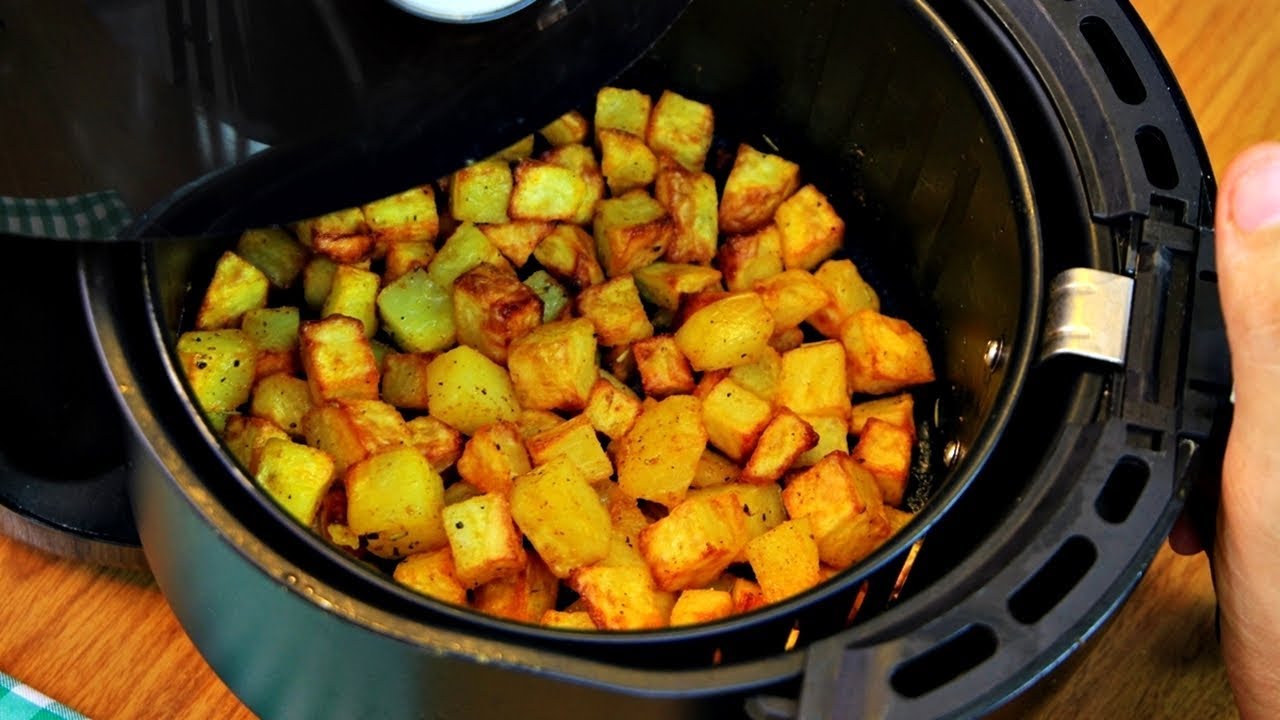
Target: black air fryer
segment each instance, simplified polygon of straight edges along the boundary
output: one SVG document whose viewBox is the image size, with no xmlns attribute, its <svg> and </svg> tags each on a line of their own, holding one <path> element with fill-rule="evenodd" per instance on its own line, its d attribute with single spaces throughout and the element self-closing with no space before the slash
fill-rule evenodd
<svg viewBox="0 0 1280 720">
<path fill-rule="evenodd" d="M 101 76 L 136 79 L 134 113 L 172 113 L 164 127 L 139 124 L 136 173 L 122 157 L 104 159 L 97 189 L 120 189 L 137 219 L 112 242 L 62 245 L 53 251 L 79 301 L 60 308 L 96 353 L 79 358 L 86 391 L 47 422 L 122 416 L 130 430 L 102 440 L 101 459 L 81 473 L 116 503 L 67 500 L 70 469 L 41 473 L 16 446 L 6 447 L 0 502 L 17 513 L 125 547 L 137 544 L 176 614 L 214 670 L 251 710 L 265 717 L 965 717 L 991 711 L 1046 674 L 1097 628 L 1129 594 L 1168 533 L 1197 467 L 1215 465 L 1210 433 L 1227 408 L 1228 361 L 1213 272 L 1211 168 L 1176 81 L 1132 9 L 1123 0 L 780 0 L 657 2 L 537 0 L 491 23 L 446 24 L 370 0 L 267 3 L 174 1 L 56 3 L 107 28 L 123 70 Z M 188 292 L 205 282 L 228 234 L 378 198 L 500 148 L 573 107 L 590 108 L 596 88 L 607 83 L 656 93 L 670 88 L 717 110 L 717 142 L 775 147 L 829 195 L 848 226 L 846 249 L 893 314 L 923 329 L 940 378 L 917 402 L 922 442 L 908 492 L 916 519 L 875 554 L 809 593 L 756 612 L 702 626 L 635 633 L 573 633 L 496 620 L 417 595 L 333 550 L 283 515 L 229 458 L 192 404 L 172 351 Z"/>
</svg>

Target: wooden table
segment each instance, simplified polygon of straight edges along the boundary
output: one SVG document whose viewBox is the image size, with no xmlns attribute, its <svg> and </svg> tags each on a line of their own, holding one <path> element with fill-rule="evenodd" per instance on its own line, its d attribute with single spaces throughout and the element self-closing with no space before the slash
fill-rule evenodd
<svg viewBox="0 0 1280 720">
<path fill-rule="evenodd" d="M 84 563 L 57 559 L 0 536 L 0 669 L 94 718 L 177 717 L 247 718 L 252 717 L 210 670 L 181 629 L 154 583 L 144 574 L 100 569 Z M 1109 624 L 1061 669 L 1000 715 L 1042 718 L 1074 717 L 1219 718 L 1236 714 L 1213 633 L 1214 598 L 1204 557 L 1181 558 L 1164 549 L 1130 600 Z M 1136 0 L 1135 4 L 1168 57 L 1190 101 L 1219 174 L 1232 155 L 1260 139 L 1280 139 L 1280 79 L 1271 73 L 1280 72 L 1280 0 Z"/>
</svg>

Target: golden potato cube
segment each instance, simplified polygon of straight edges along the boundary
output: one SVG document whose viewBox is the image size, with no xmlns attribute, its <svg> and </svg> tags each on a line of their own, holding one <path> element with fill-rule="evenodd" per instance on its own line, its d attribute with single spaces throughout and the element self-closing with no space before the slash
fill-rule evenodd
<svg viewBox="0 0 1280 720">
<path fill-rule="evenodd" d="M 567 318 L 570 305 L 570 297 L 567 289 L 544 270 L 537 270 L 526 278 L 524 282 L 542 302 L 542 323 L 548 323 Z"/>
<path fill-rule="evenodd" d="M 651 113 L 646 133 L 646 141 L 656 154 L 670 156 L 686 169 L 692 171 L 702 171 L 712 140 L 714 127 L 714 115 L 711 106 L 691 100 L 668 90 L 663 92 Z"/>
<path fill-rule="evenodd" d="M 716 621 L 732 615 L 734 611 L 734 605 L 732 597 L 728 591 L 711 589 L 696 589 L 692 588 L 681 591 L 672 609 L 670 620 L 670 626 L 690 625 Z"/>
<path fill-rule="evenodd" d="M 739 144 L 734 164 L 726 181 L 719 209 L 719 223 L 723 232 L 735 234 L 752 232 L 771 222 L 779 205 L 794 193 L 798 187 L 800 169 L 798 165 L 779 156 L 760 152 L 746 144 Z"/>
<path fill-rule="evenodd" d="M 806 319 L 813 327 L 826 337 L 839 338 L 841 326 L 853 313 L 863 309 L 870 309 L 878 312 L 880 308 L 879 296 L 863 279 L 851 260 L 843 259 L 824 261 L 814 273 L 814 277 L 828 293 L 829 302 Z"/>
<path fill-rule="evenodd" d="M 341 315 L 356 319 L 361 322 L 365 336 L 371 338 L 377 333 L 378 321 L 376 303 L 381 284 L 381 278 L 375 273 L 354 266 L 342 265 L 336 268 L 332 281 L 330 292 L 322 306 L 321 317 Z"/>
<path fill-rule="evenodd" d="M 740 474 L 740 467 L 708 447 L 703 453 L 699 460 L 694 477 L 691 483 L 691 488 L 699 489 L 718 486 L 735 482 Z"/>
<path fill-rule="evenodd" d="M 781 204 L 775 214 L 774 219 L 781 235 L 783 265 L 788 269 L 810 270 L 832 255 L 843 243 L 845 225 L 830 204 L 826 196 L 813 185 L 806 185 Z"/>
<path fill-rule="evenodd" d="M 300 311 L 295 307 L 249 309 L 241 319 L 241 329 L 258 349 L 255 372 L 258 379 L 279 372 L 296 375 L 298 368 L 297 350 L 300 321 Z"/>
<path fill-rule="evenodd" d="M 832 452 L 849 453 L 848 428 L 844 420 L 838 416 L 824 415 L 802 415 L 801 417 L 813 428 L 818 437 L 818 443 L 798 457 L 792 465 L 796 468 L 803 468 L 812 466 Z"/>
<path fill-rule="evenodd" d="M 654 262 L 663 255 L 673 234 L 673 225 L 664 208 L 643 190 L 633 190 L 619 197 L 598 202 L 593 226 L 597 255 L 607 277 L 617 277 Z"/>
<path fill-rule="evenodd" d="M 375 242 L 360 208 L 348 208 L 297 223 L 293 228 L 301 243 L 337 264 L 355 264 L 369 259 L 375 248 Z"/>
<path fill-rule="evenodd" d="M 779 409 L 762 433 L 739 478 L 744 483 L 762 484 L 777 482 L 792 466 L 798 457 L 818 443 L 818 435 L 804 419 L 784 406 Z"/>
<path fill-rule="evenodd" d="M 632 390 L 605 371 L 601 371 L 589 394 L 583 414 L 595 430 L 615 440 L 623 436 L 632 426 L 641 409 L 641 402 Z"/>
<path fill-rule="evenodd" d="M 905 511 L 889 506 L 885 506 L 884 513 L 886 520 L 890 527 L 890 536 L 894 535 L 901 531 L 914 517 L 914 513 Z"/>
<path fill-rule="evenodd" d="M 607 87 L 603 87 L 597 93 L 594 121 L 597 138 L 603 129 L 614 129 L 624 131 L 643 139 L 649 122 L 652 102 L 649 96 L 636 90 Z"/>
<path fill-rule="evenodd" d="M 847 454 L 832 453 L 811 468 L 791 478 L 781 494 L 790 519 L 809 517 L 822 562 L 843 570 L 872 552 L 888 537 L 889 526 L 885 518 L 880 490 L 871 474 L 852 461 Z"/>
<path fill-rule="evenodd" d="M 813 535 L 810 519 L 806 516 L 783 523 L 748 543 L 745 552 L 767 603 L 779 602 L 799 594 L 817 585 L 820 581 L 818 547 Z"/>
<path fill-rule="evenodd" d="M 461 345 L 433 359 L 427 370 L 430 381 L 428 393 L 428 408 L 431 415 L 469 436 L 482 426 L 505 420 L 516 420 L 520 407 L 512 381 L 506 370 L 477 351 L 465 345 Z"/>
<path fill-rule="evenodd" d="M 273 421 L 261 417 L 230 414 L 227 420 L 221 436 L 229 452 L 251 474 L 256 471 L 258 455 L 268 439 L 276 438 L 289 441 L 290 435 Z"/>
<path fill-rule="evenodd" d="M 643 409 L 630 430 L 617 442 L 616 465 L 618 486 L 629 495 L 672 507 L 683 499 L 692 481 L 699 460 L 706 446 L 707 434 L 702 422 L 700 402 L 692 396 L 676 395 L 654 403 Z"/>
<path fill-rule="evenodd" d="M 439 231 L 439 219 L 434 190 L 429 184 L 421 187 L 415 187 L 385 198 L 364 205 L 362 209 L 365 220 L 377 246 L 387 249 L 392 245 L 402 243 L 433 243 Z"/>
<path fill-rule="evenodd" d="M 340 472 L 371 454 L 387 449 L 411 444 L 412 438 L 406 423 L 394 407 L 378 400 L 336 400 L 314 407 L 302 417 L 302 429 L 308 445 L 324 450 L 333 456 Z"/>
<path fill-rule="evenodd" d="M 876 418 L 871 418 L 866 423 L 857 443 L 851 454 L 853 461 L 871 473 L 880 489 L 885 503 L 896 507 L 901 505 L 910 470 L 913 446 L 913 439 L 910 433 L 901 427 Z"/>
<path fill-rule="evenodd" d="M 604 281 L 604 273 L 597 259 L 593 240 L 585 231 L 575 225 L 560 225 L 534 249 L 534 257 L 551 273 L 580 289 L 591 286 Z"/>
<path fill-rule="evenodd" d="M 756 582 L 742 578 L 735 578 L 730 591 L 734 604 L 735 613 L 740 614 L 750 612 L 767 604 L 761 587 Z"/>
<path fill-rule="evenodd" d="M 263 272 L 231 251 L 226 251 L 217 262 L 212 279 L 207 287 L 197 314 L 195 324 L 196 330 L 213 330 L 239 327 L 243 315 L 250 310 L 266 307 L 270 282 Z"/>
<path fill-rule="evenodd" d="M 452 604 L 465 606 L 467 602 L 467 588 L 458 580 L 451 550 L 446 546 L 435 551 L 410 555 L 396 565 L 393 572 L 393 578 L 399 583 L 421 594 Z"/>
<path fill-rule="evenodd" d="M 797 326 L 811 315 L 824 307 L 830 299 L 826 291 L 811 273 L 801 270 L 787 270 L 779 274 L 756 282 L 754 289 L 760 295 L 775 318 L 775 332 L 786 330 Z"/>
<path fill-rule="evenodd" d="M 781 497 L 781 488 L 778 484 L 754 485 L 737 482 L 732 482 L 700 489 L 691 490 L 687 499 L 714 497 L 728 495 L 734 496 L 743 513 L 744 526 L 748 542 L 772 529 L 787 519 L 786 512 Z M 747 562 L 744 546 L 735 557 L 734 562 Z"/>
<path fill-rule="evenodd" d="M 474 594 L 474 607 L 483 613 L 520 622 L 537 623 L 542 619 L 546 612 L 554 610 L 559 586 L 559 581 L 536 555 L 530 555 L 523 570 L 507 577 L 495 579 L 476 588 Z"/>
<path fill-rule="evenodd" d="M 914 397 L 907 392 L 894 396 L 876 399 L 853 405 L 850 413 L 849 432 L 860 436 L 867 421 L 874 418 L 884 421 L 903 429 L 910 434 L 914 444 L 916 428 L 914 416 Z"/>
<path fill-rule="evenodd" d="M 498 250 L 517 268 L 523 267 L 534 250 L 555 228 L 554 223 L 528 220 L 523 220 L 505 223 L 480 225 L 479 229 Z"/>
<path fill-rule="evenodd" d="M 454 317 L 453 298 L 451 291 L 432 280 L 427 270 L 415 269 L 386 285 L 377 296 L 376 303 L 382 326 L 401 350 L 412 353 L 419 353 L 441 351 L 455 344 L 457 333 Z"/>
<path fill-rule="evenodd" d="M 624 131 L 606 128 L 598 131 L 597 135 L 601 151 L 601 169 L 612 196 L 618 196 L 634 189 L 646 187 L 653 182 L 657 173 L 657 158 L 640 137 Z"/>
<path fill-rule="evenodd" d="M 345 398 L 377 399 L 380 376 L 379 367 L 361 322 L 356 319 L 340 315 L 336 315 L 321 320 L 304 322 L 300 327 L 300 356 L 314 402 L 321 403 L 327 400 Z"/>
<path fill-rule="evenodd" d="M 465 481 L 459 480 L 450 484 L 445 488 L 444 495 L 444 502 L 446 506 L 450 505 L 483 495 L 484 491 Z"/>
<path fill-rule="evenodd" d="M 307 262 L 308 252 L 289 233 L 279 228 L 247 229 L 241 236 L 236 247 L 235 254 L 252 264 L 266 276 L 272 286 L 279 288 L 291 288 Z"/>
<path fill-rule="evenodd" d="M 250 404 L 250 411 L 252 415 L 270 420 L 292 436 L 299 437 L 303 436 L 302 425 L 302 417 L 312 408 L 312 401 L 308 385 L 305 380 L 282 373 L 277 373 L 258 380 L 253 389 Z"/>
<path fill-rule="evenodd" d="M 905 321 L 883 315 L 871 310 L 861 310 L 854 313 L 842 326 L 841 339 L 847 353 L 848 382 L 850 391 L 878 395 L 896 392 L 906 387 L 933 381 L 935 377 L 932 363 L 921 335 Z"/>
<path fill-rule="evenodd" d="M 509 491 L 513 477 L 528 472 L 532 466 L 518 427 L 514 423 L 505 421 L 481 427 L 469 440 L 457 462 L 458 475 L 465 481 L 485 493 L 496 493 L 505 494 Z"/>
<path fill-rule="evenodd" d="M 459 342 L 471 346 L 497 363 L 506 363 L 510 343 L 542 324 L 542 303 L 535 293 L 517 278 L 486 262 L 464 273 L 455 281 L 453 291 L 454 324 Z"/>
<path fill-rule="evenodd" d="M 623 533 L 615 528 L 610 541 L 610 548 L 608 554 L 594 565 L 605 567 L 635 567 L 648 568 L 647 563 L 634 544 L 636 541 L 629 538 Z"/>
<path fill-rule="evenodd" d="M 658 591 L 648 570 L 642 567 L 620 567 L 590 566 L 577 569 L 570 578 L 569 584 L 580 596 L 595 626 L 607 630 L 637 630 L 662 628 L 668 625 L 671 608 L 674 604 L 674 595 Z"/>
<path fill-rule="evenodd" d="M 330 292 L 333 276 L 338 265 L 328 258 L 323 256 L 315 255 L 309 259 L 303 269 L 303 280 L 304 300 L 307 306 L 313 309 L 319 310 Z"/>
<path fill-rule="evenodd" d="M 466 272 L 484 263 L 488 263 L 500 268 L 510 268 L 501 253 L 476 226 L 468 222 L 463 222 L 449 237 L 436 253 L 428 267 L 428 272 L 431 278 L 440 288 L 451 290 L 456 279 Z"/>
<path fill-rule="evenodd" d="M 730 237 L 720 248 L 717 254 L 718 266 L 723 274 L 727 288 L 732 291 L 752 290 L 757 282 L 775 276 L 783 271 L 782 236 L 776 225 L 771 223 L 750 234 Z"/>
<path fill-rule="evenodd" d="M 605 181 L 599 165 L 592 150 L 584 145 L 578 144 L 570 144 L 554 148 L 543 155 L 542 159 L 547 162 L 573 170 L 583 182 L 585 192 L 571 221 L 577 225 L 588 225 L 594 216 L 597 203 L 604 197 Z"/>
<path fill-rule="evenodd" d="M 258 455 L 254 477 L 256 482 L 287 512 L 301 523 L 309 526 L 314 518 L 321 500 L 335 476 L 334 461 L 324 452 L 286 439 L 268 438 L 263 444 Z"/>
<path fill-rule="evenodd" d="M 446 545 L 447 539 L 442 519 L 444 490 L 442 479 L 430 466 L 424 456 L 413 447 L 400 447 L 374 454 L 350 467 L 344 475 L 347 503 L 347 526 L 362 538 L 368 551 L 382 558 L 395 558 L 436 550 Z"/>
<path fill-rule="evenodd" d="M 728 376 L 740 385 L 750 391 L 763 400 L 772 404 L 776 398 L 781 369 L 781 355 L 771 347 L 767 347 L 754 362 L 744 365 L 736 366 L 729 370 Z"/>
<path fill-rule="evenodd" d="M 709 442 L 732 460 L 741 461 L 749 456 L 774 415 L 772 406 L 727 376 L 715 384 L 702 400 L 702 419 L 707 431 Z"/>
<path fill-rule="evenodd" d="M 568 458 L 558 457 L 514 479 L 510 497 L 511 511 L 516 523 L 556 577 L 565 578 L 575 569 L 595 563 L 608 554 L 612 531 L 609 516 L 596 493 L 577 465 Z"/>
<path fill-rule="evenodd" d="M 392 353 L 384 359 L 381 386 L 381 396 L 384 401 L 398 408 L 420 410 L 426 410 L 428 406 L 429 377 L 426 369 L 436 355 L 429 353 Z"/>
<path fill-rule="evenodd" d="M 773 330 L 773 317 L 760 297 L 754 293 L 736 293 L 715 301 L 691 314 L 675 334 L 676 343 L 693 368 L 700 371 L 734 367 L 754 362 L 764 353 Z"/>
<path fill-rule="evenodd" d="M 249 401 L 256 374 L 257 349 L 246 333 L 238 329 L 185 332 L 179 337 L 176 347 L 180 365 L 200 407 L 207 414 L 232 411 Z"/>
<path fill-rule="evenodd" d="M 674 228 L 673 236 L 666 250 L 666 259 L 674 263 L 707 263 L 715 256 L 719 231 L 717 215 L 717 193 L 714 178 L 705 172 L 690 172 L 678 167 L 664 169 L 657 174 L 654 193 L 655 197 L 671 216 Z"/>
<path fill-rule="evenodd" d="M 389 246 L 385 255 L 385 265 L 382 278 L 384 286 L 415 270 L 428 268 L 435 255 L 435 247 L 425 242 L 399 242 Z"/>
<path fill-rule="evenodd" d="M 639 535 L 639 549 L 646 560 L 658 589 L 668 591 L 704 586 L 717 578 L 734 559 L 747 541 L 744 516 L 735 494 L 690 497 L 671 509 L 668 515 L 645 528 Z"/>
<path fill-rule="evenodd" d="M 539 132 L 552 146 L 559 146 L 585 142 L 589 128 L 589 124 L 586 118 L 578 111 L 572 110 L 543 127 Z"/>
<path fill-rule="evenodd" d="M 516 421 L 522 439 L 526 440 L 540 433 L 559 426 L 565 421 L 561 416 L 551 411 L 542 410 L 523 409 Z"/>
<path fill-rule="evenodd" d="M 443 525 L 454 560 L 458 579 L 465 587 L 474 588 L 499 578 L 509 577 L 523 570 L 527 560 L 520 534 L 514 525 L 507 497 L 498 493 L 486 493 L 442 508 Z"/>
<path fill-rule="evenodd" d="M 697 293 L 709 289 L 717 289 L 721 278 L 720 272 L 712 268 L 699 265 L 657 262 L 651 264 L 633 271 L 634 282 L 642 296 L 659 307 L 674 310 L 679 307 L 681 296 Z"/>
<path fill-rule="evenodd" d="M 511 169 L 506 160 L 488 159 L 454 172 L 449 184 L 449 210 L 452 217 L 465 223 L 500 223 L 508 221 L 508 207 L 514 184 Z"/>
<path fill-rule="evenodd" d="M 804 344 L 804 332 L 798 327 L 792 328 L 776 333 L 770 338 L 769 343 L 771 348 L 780 353 L 784 353 L 797 348 Z"/>
<path fill-rule="evenodd" d="M 564 611 L 548 610 L 543 615 L 539 623 L 543 626 L 569 630 L 597 630 L 596 625 L 587 611 Z"/>
<path fill-rule="evenodd" d="M 422 453 L 436 472 L 442 472 L 453 465 L 459 458 L 463 450 L 463 439 L 461 433 L 438 419 L 428 416 L 421 416 L 409 420 L 406 424 L 410 437 L 410 443 Z"/>
<path fill-rule="evenodd" d="M 845 348 L 834 339 L 802 345 L 782 354 L 776 399 L 777 404 L 802 415 L 832 415 L 843 419 L 848 417 L 851 409 L 850 391 L 847 385 L 847 375 L 839 370 L 846 366 Z"/>
<path fill-rule="evenodd" d="M 519 161 L 529 157 L 532 153 L 535 143 L 535 139 L 532 133 L 517 140 L 508 146 L 490 156 L 488 159 L 509 162 Z"/>
<path fill-rule="evenodd" d="M 539 466 L 561 457 L 566 458 L 576 466 L 587 481 L 593 484 L 609 479 L 613 473 L 613 466 L 600 443 L 593 427 L 585 416 L 580 415 L 525 440 L 533 466 Z"/>
<path fill-rule="evenodd" d="M 639 535 L 650 523 L 649 519 L 639 507 L 637 500 L 625 492 L 615 483 L 601 483 L 597 488 L 600 497 L 609 515 L 615 535 L 622 537 L 628 546 L 637 549 Z"/>
<path fill-rule="evenodd" d="M 577 299 L 577 307 L 579 314 L 593 323 L 599 344 L 610 347 L 627 344 L 653 336 L 653 328 L 644 309 L 636 284 L 631 275 L 624 275 L 582 290 Z"/>
<path fill-rule="evenodd" d="M 644 391 L 649 397 L 658 398 L 679 394 L 693 392 L 695 385 L 693 375 L 688 361 L 681 352 L 675 339 L 669 335 L 661 335 L 634 342 L 632 348 Z"/>
<path fill-rule="evenodd" d="M 594 327 L 590 320 L 578 318 L 542 325 L 514 341 L 509 348 L 508 361 L 512 381 L 521 406 L 531 409 L 576 411 L 584 408 L 592 386 L 598 375 Z"/>
<path fill-rule="evenodd" d="M 513 220 L 529 220 L 546 222 L 569 221 L 573 220 L 587 192 L 586 184 L 575 171 L 555 164 L 537 161 L 525 160 L 517 166 L 514 173 L 515 185 L 510 197 L 508 213 Z"/>
</svg>

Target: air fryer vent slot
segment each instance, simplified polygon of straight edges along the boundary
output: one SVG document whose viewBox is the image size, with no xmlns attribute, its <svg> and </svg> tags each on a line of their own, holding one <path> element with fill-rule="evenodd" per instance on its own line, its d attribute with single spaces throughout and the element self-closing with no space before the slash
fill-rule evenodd
<svg viewBox="0 0 1280 720">
<path fill-rule="evenodd" d="M 1143 126 L 1136 131 L 1135 138 L 1141 159 L 1147 178 L 1155 187 L 1165 190 L 1173 190 L 1178 186 L 1179 178 L 1171 149 L 1163 132 L 1154 126 Z"/>
<path fill-rule="evenodd" d="M 1082 579 L 1097 559 L 1097 550 L 1090 541 L 1080 536 L 1073 536 L 1066 540 L 1045 564 L 1009 598 L 1008 605 L 1010 613 L 1017 621 L 1028 625 L 1036 623 L 1055 607 Z"/>
<path fill-rule="evenodd" d="M 1081 20 L 1080 30 L 1100 63 L 1118 98 L 1127 104 L 1134 105 L 1140 104 L 1147 99 L 1147 91 L 1129 56 L 1109 25 L 1102 18 L 1090 16 Z"/>
<path fill-rule="evenodd" d="M 998 644 L 994 631 L 986 625 L 974 624 L 968 626 L 942 643 L 898 667 L 890 678 L 891 686 L 900 694 L 908 698 L 917 698 L 947 684 L 980 664 L 995 654 Z"/>
<path fill-rule="evenodd" d="M 1130 456 L 1121 459 L 1111 473 L 1095 501 L 1095 509 L 1100 517 L 1108 523 L 1117 524 L 1124 522 L 1129 516 L 1141 495 L 1150 476 L 1150 469 L 1146 462 Z"/>
</svg>

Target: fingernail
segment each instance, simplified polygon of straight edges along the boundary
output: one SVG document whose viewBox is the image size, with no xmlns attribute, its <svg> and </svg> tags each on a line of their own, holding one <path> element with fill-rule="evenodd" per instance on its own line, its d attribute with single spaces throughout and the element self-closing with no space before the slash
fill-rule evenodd
<svg viewBox="0 0 1280 720">
<path fill-rule="evenodd" d="M 1236 227 L 1245 232 L 1252 232 L 1275 225 L 1280 225 L 1280 152 L 1272 152 L 1250 167 L 1236 180 L 1234 193 L 1232 199 L 1232 220 Z"/>
</svg>

